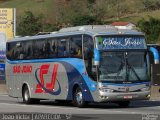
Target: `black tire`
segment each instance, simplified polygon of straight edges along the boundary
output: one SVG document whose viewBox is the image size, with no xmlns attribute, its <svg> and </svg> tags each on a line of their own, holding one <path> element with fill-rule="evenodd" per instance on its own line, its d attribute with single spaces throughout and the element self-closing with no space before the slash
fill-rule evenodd
<svg viewBox="0 0 160 120">
<path fill-rule="evenodd" d="M 67 105 L 71 103 L 71 101 L 65 100 L 55 100 L 56 103 L 60 105 Z"/>
<path fill-rule="evenodd" d="M 35 104 L 39 104 L 40 103 L 40 99 L 31 99 L 31 103 Z"/>
<path fill-rule="evenodd" d="M 130 101 L 121 101 L 119 102 L 118 103 L 119 107 L 124 108 L 128 107 L 130 103 Z"/>
<path fill-rule="evenodd" d="M 26 85 L 23 89 L 22 93 L 23 101 L 25 104 L 39 103 L 41 101 L 38 99 L 31 99 L 30 97 L 29 90 L 27 86 Z"/>
<path fill-rule="evenodd" d="M 82 91 L 78 86 L 73 93 L 73 104 L 77 107 L 82 108 L 86 106 L 87 104 L 86 100 L 85 102 L 83 96 Z"/>
</svg>

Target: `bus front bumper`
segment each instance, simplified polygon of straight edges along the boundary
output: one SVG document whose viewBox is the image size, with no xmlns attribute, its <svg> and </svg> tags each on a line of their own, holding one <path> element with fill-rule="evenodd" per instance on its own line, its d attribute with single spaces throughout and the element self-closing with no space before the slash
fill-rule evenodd
<svg viewBox="0 0 160 120">
<path fill-rule="evenodd" d="M 123 93 L 117 92 L 119 93 L 112 93 L 100 92 L 99 97 L 99 102 L 112 101 L 110 102 L 115 101 L 130 101 L 134 100 L 132 101 L 137 100 L 146 100 L 150 99 L 150 91 L 145 91 L 147 92 L 135 92 Z"/>
</svg>

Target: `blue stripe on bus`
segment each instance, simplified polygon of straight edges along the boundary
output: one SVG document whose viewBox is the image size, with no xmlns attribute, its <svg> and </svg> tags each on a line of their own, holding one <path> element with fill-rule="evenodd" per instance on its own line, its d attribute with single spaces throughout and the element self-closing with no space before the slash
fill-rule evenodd
<svg viewBox="0 0 160 120">
<path fill-rule="evenodd" d="M 82 91 L 84 98 L 84 100 L 87 101 L 93 101 L 93 97 L 92 97 L 90 89 L 88 84 L 87 83 L 88 80 L 84 79 L 84 78 L 80 72 L 79 72 L 77 68 L 75 70 L 75 68 L 72 64 L 65 62 L 60 62 L 65 68 L 66 69 L 69 82 L 69 88 L 67 98 L 67 100 L 72 100 L 73 98 L 73 94 L 71 93 L 75 92 L 73 90 L 74 85 L 78 85 L 81 89 L 83 92 Z M 68 72 L 68 71 L 72 71 L 73 72 Z"/>
<path fill-rule="evenodd" d="M 57 59 L 42 59 L 38 60 L 40 59 L 30 60 L 21 60 L 13 61 L 7 60 L 7 62 L 9 62 L 11 64 L 18 64 L 23 63 L 21 64 L 26 63 L 37 63 L 52 62 L 66 62 L 72 65 L 82 74 L 84 73 L 85 69 L 86 68 L 82 69 L 79 69 L 78 63 L 79 64 L 83 65 L 81 64 L 83 64 L 83 60 L 82 59 L 74 58 L 59 58 Z M 148 84 L 151 82 L 141 82 L 137 83 L 127 84 L 123 84 L 107 83 L 103 83 L 109 85 L 124 86 L 132 86 L 140 84 Z M 89 86 L 96 86 L 96 82 L 91 80 L 88 80 L 86 81 Z M 96 87 L 89 87 L 92 92 L 94 92 L 96 89 Z M 87 79 L 88 78 L 90 77 L 88 77 L 83 75 L 83 77 Z M 93 85 L 90 85 L 91 84 Z"/>
</svg>

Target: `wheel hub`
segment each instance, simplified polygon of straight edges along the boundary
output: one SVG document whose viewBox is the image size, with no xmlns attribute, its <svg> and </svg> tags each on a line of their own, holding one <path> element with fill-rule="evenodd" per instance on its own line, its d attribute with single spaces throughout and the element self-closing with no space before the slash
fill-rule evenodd
<svg viewBox="0 0 160 120">
<path fill-rule="evenodd" d="M 29 97 L 28 96 L 28 92 L 26 90 L 24 95 L 25 101 L 28 101 Z"/>
<path fill-rule="evenodd" d="M 82 97 L 82 93 L 80 92 L 79 91 L 76 95 L 76 100 L 78 104 L 82 104 L 82 100 L 83 102 Z"/>
</svg>

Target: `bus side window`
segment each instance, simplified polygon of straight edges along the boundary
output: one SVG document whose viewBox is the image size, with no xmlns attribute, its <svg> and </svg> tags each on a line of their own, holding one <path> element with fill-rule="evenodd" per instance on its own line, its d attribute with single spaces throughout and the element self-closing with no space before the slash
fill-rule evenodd
<svg viewBox="0 0 160 120">
<path fill-rule="evenodd" d="M 32 55 L 33 54 L 32 47 L 32 41 L 27 41 L 24 43 L 25 47 L 24 46 L 25 54 L 25 59 L 32 59 L 33 58 Z"/>
<path fill-rule="evenodd" d="M 15 56 L 16 48 L 16 42 L 11 42 L 13 43 L 8 43 L 7 46 L 7 53 L 6 54 L 8 59 L 11 60 L 15 60 Z"/>
<path fill-rule="evenodd" d="M 31 59 L 35 59 L 35 53 L 34 53 L 36 48 L 36 44 L 35 41 L 32 41 L 32 46 L 31 44 L 32 50 L 32 52 Z"/>
<path fill-rule="evenodd" d="M 58 56 L 58 44 L 59 46 L 58 39 L 56 38 L 51 38 L 50 41 L 50 53 L 49 57 L 52 58 L 57 58 Z"/>
<path fill-rule="evenodd" d="M 31 58 L 31 46 L 28 46 L 26 53 L 27 52 L 26 56 L 28 57 L 26 57 L 27 59 Z"/>
<path fill-rule="evenodd" d="M 9 54 L 12 54 L 8 56 L 11 58 L 9 59 L 14 60 L 15 58 L 15 52 L 13 48 L 12 52 L 11 50 Z"/>
<path fill-rule="evenodd" d="M 19 59 L 22 60 L 24 59 L 24 48 L 23 44 L 22 44 L 19 49 Z"/>
<path fill-rule="evenodd" d="M 68 57 L 69 55 L 69 51 L 68 53 L 69 49 L 69 40 L 66 38 L 60 38 L 58 41 L 58 48 L 57 46 L 58 50 L 57 48 L 58 52 L 58 57 Z"/>
<path fill-rule="evenodd" d="M 56 51 L 57 44 L 57 40 L 53 39 L 52 38 L 51 45 L 51 56 L 52 58 L 57 57 L 57 49 Z"/>
<path fill-rule="evenodd" d="M 70 40 L 70 49 L 69 52 L 70 50 L 69 54 L 70 52 L 70 57 L 81 58 L 82 58 L 82 36 L 74 36 L 76 37 L 72 37 Z"/>
<path fill-rule="evenodd" d="M 15 60 L 22 60 L 23 58 L 23 49 L 22 42 L 16 42 L 15 53 Z"/>
<path fill-rule="evenodd" d="M 65 47 L 62 43 L 60 39 L 58 41 L 57 53 L 58 51 L 58 57 L 64 57 L 64 53 Z"/>
<path fill-rule="evenodd" d="M 14 55 L 14 60 L 18 60 L 19 58 L 19 53 L 18 48 L 15 48 Z"/>
<path fill-rule="evenodd" d="M 44 57 L 47 58 L 51 57 L 50 56 L 51 50 L 51 45 L 49 41 L 50 40 L 46 40 L 43 46 Z"/>
</svg>

